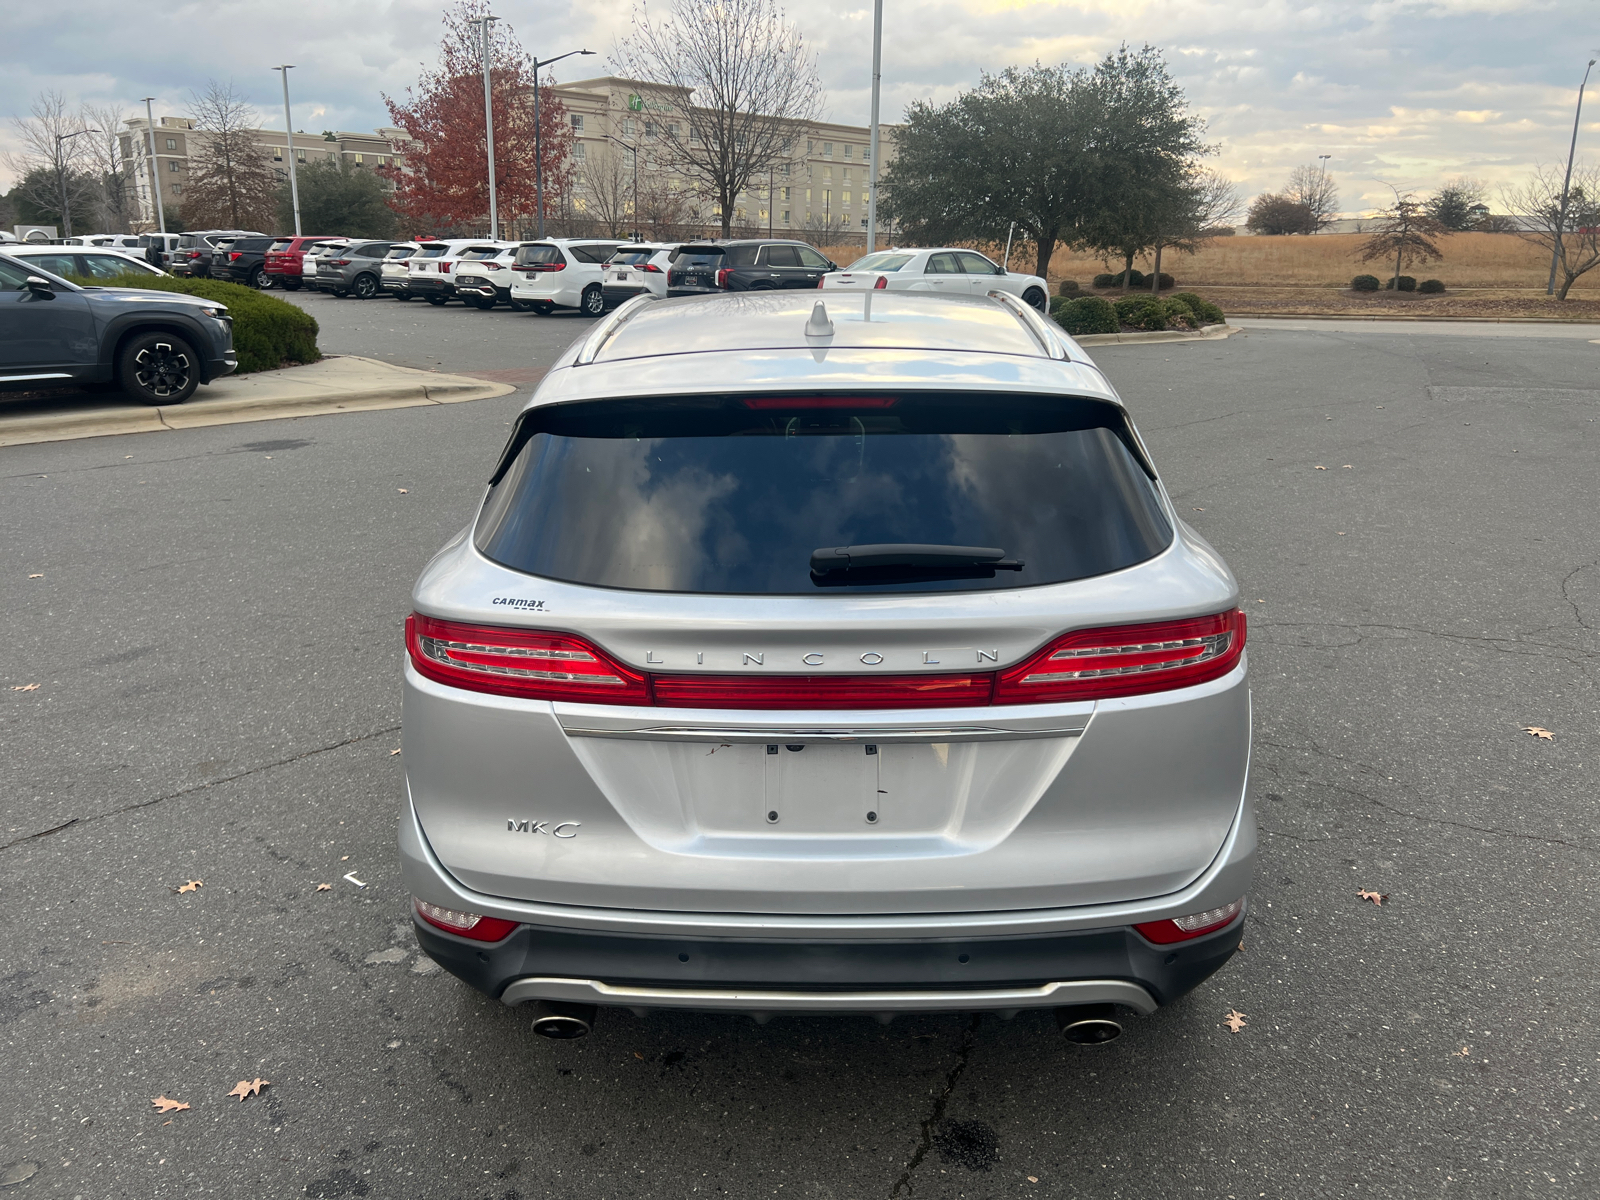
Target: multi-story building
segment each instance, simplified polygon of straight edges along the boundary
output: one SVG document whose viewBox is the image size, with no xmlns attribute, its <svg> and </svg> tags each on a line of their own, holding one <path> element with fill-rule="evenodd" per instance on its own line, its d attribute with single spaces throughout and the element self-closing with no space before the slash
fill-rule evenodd
<svg viewBox="0 0 1600 1200">
<path fill-rule="evenodd" d="M 371 134 L 330 130 L 311 135 L 299 130 L 294 135 L 294 151 L 297 165 L 339 158 L 359 168 L 403 165 L 409 135 L 397 128 L 380 128 Z M 182 208 L 184 188 L 190 178 L 191 158 L 200 153 L 209 134 L 186 117 L 161 116 L 156 119 L 154 169 L 159 172 L 161 197 L 169 212 Z M 152 165 L 146 118 L 140 117 L 127 120 L 121 136 L 121 151 L 125 161 L 136 164 L 131 185 L 135 194 L 136 229 L 155 229 L 156 217 L 150 175 Z M 286 178 L 288 173 L 287 159 L 289 138 L 284 131 L 261 129 L 250 131 L 254 140 L 268 155 L 276 171 Z"/>
</svg>

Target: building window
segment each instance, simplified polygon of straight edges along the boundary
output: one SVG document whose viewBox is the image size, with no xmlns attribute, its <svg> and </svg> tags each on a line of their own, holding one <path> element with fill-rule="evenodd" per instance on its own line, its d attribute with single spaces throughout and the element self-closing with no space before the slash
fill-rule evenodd
<svg viewBox="0 0 1600 1200">
<path fill-rule="evenodd" d="M 769 219 L 769 211 L 764 208 L 759 210 L 758 216 L 758 220 L 764 222 Z"/>
<path fill-rule="evenodd" d="M 583 197 L 578 197 L 573 200 L 574 211 L 581 213 L 585 212 L 587 208 L 587 200 Z"/>
<path fill-rule="evenodd" d="M 577 132 L 581 132 L 584 128 L 584 118 L 582 114 L 572 114 L 570 118 L 571 128 Z"/>
<path fill-rule="evenodd" d="M 283 159 L 283 147 L 274 147 L 273 152 L 273 162 L 281 162 Z"/>
<path fill-rule="evenodd" d="M 679 125 L 676 123 L 668 123 L 666 127 L 668 135 L 671 137 L 676 137 L 679 132 Z"/>
<path fill-rule="evenodd" d="M 302 149 L 296 149 L 296 161 L 301 164 L 306 163 L 306 151 Z"/>
<path fill-rule="evenodd" d="M 791 171 L 791 163 L 785 162 L 779 166 L 779 173 L 786 176 L 790 175 Z"/>
<path fill-rule="evenodd" d="M 784 210 L 782 213 L 782 223 L 789 226 L 791 218 L 790 210 Z"/>
<path fill-rule="evenodd" d="M 846 144 L 844 147 L 844 156 L 847 160 L 852 157 L 853 149 L 853 145 Z"/>
<path fill-rule="evenodd" d="M 631 118 L 625 118 L 622 123 L 622 132 L 624 136 L 632 136 L 635 132 L 635 121 Z"/>
<path fill-rule="evenodd" d="M 644 124 L 644 134 L 646 138 L 652 138 L 656 137 L 657 132 L 655 123 L 652 121 L 646 121 Z"/>
<path fill-rule="evenodd" d="M 182 185 L 176 183 L 171 186 L 171 191 L 175 194 L 181 194 L 182 190 Z"/>
<path fill-rule="evenodd" d="M 354 155 L 355 165 L 359 166 L 364 164 L 364 156 L 359 153 Z"/>
<path fill-rule="evenodd" d="M 813 140 L 809 139 L 807 141 L 807 153 L 809 154 L 813 153 L 815 144 Z"/>
<path fill-rule="evenodd" d="M 812 190 L 808 188 L 805 191 L 805 199 L 808 207 L 812 200 Z"/>
<path fill-rule="evenodd" d="M 781 198 L 786 202 L 790 201 L 791 197 L 791 189 L 785 186 L 782 190 L 782 194 Z"/>
<path fill-rule="evenodd" d="M 823 142 L 823 153 L 824 157 L 832 158 L 833 153 L 833 144 L 830 142 Z"/>
<path fill-rule="evenodd" d="M 870 146 L 863 146 L 862 149 L 861 157 L 864 162 L 870 160 Z"/>
<path fill-rule="evenodd" d="M 169 151 L 176 151 L 178 147 L 177 139 L 169 137 L 165 139 L 166 145 L 166 149 Z"/>
<path fill-rule="evenodd" d="M 179 172 L 181 168 L 179 162 L 174 160 L 169 160 L 169 172 L 174 173 Z"/>
<path fill-rule="evenodd" d="M 849 206 L 851 203 L 851 193 L 848 191 L 843 191 L 841 202 L 843 206 Z"/>
<path fill-rule="evenodd" d="M 575 161 L 582 162 L 586 160 L 586 146 L 581 143 L 574 145 L 574 157 Z"/>
</svg>

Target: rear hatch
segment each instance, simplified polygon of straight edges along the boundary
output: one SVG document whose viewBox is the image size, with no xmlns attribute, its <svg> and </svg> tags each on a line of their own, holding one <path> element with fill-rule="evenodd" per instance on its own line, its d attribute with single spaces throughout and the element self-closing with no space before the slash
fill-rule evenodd
<svg viewBox="0 0 1600 1200">
<path fill-rule="evenodd" d="M 1069 631 L 1232 611 L 1235 589 L 1224 567 L 1177 535 L 1119 406 L 1087 399 L 919 394 L 585 402 L 531 410 L 520 422 L 472 536 L 438 558 L 418 586 L 405 717 L 408 787 L 424 831 L 446 867 L 472 889 L 525 900 L 665 909 L 852 913 L 986 910 L 1116 902 L 1163 894 L 1187 885 L 1214 859 L 1239 809 L 1248 754 L 1248 698 L 1236 669 L 1243 628 L 1194 636 L 1169 632 L 1072 652 L 1091 674 L 1114 675 L 1138 651 L 1136 695 L 1103 697 L 1033 660 Z M 1162 653 L 1186 670 L 1205 649 L 1213 675 L 1161 676 Z"/>
<path fill-rule="evenodd" d="M 713 245 L 684 245 L 670 255 L 668 283 L 670 287 L 678 288 L 711 290 L 717 287 L 717 273 L 724 266 L 725 252 L 724 247 Z"/>
</svg>

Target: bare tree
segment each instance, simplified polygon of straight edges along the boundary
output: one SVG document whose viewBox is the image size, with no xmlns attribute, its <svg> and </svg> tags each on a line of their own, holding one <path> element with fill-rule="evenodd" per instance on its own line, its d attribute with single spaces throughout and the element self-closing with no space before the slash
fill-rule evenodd
<svg viewBox="0 0 1600 1200">
<path fill-rule="evenodd" d="M 608 145 L 601 156 L 585 158 L 578 174 L 583 188 L 583 216 L 598 224 L 604 236 L 622 237 L 630 226 L 629 217 L 633 210 L 633 176 L 632 163 L 625 151 Z"/>
<path fill-rule="evenodd" d="M 1292 170 L 1283 194 L 1296 203 L 1303 205 L 1311 214 L 1315 224 L 1313 232 L 1319 232 L 1330 224 L 1337 216 L 1339 199 L 1336 184 L 1326 176 L 1325 168 L 1303 164 Z"/>
<path fill-rule="evenodd" d="M 1391 286 L 1397 290 L 1401 271 L 1408 262 L 1417 263 L 1440 260 L 1444 257 L 1433 239 L 1450 233 L 1443 224 L 1427 213 L 1422 203 L 1409 193 L 1404 195 L 1395 190 L 1395 203 L 1388 208 L 1381 210 L 1372 233 L 1359 249 L 1358 257 L 1361 262 L 1385 260 L 1392 256 L 1395 264 Z"/>
<path fill-rule="evenodd" d="M 200 136 L 191 137 L 190 174 L 184 196 L 185 221 L 191 228 L 220 227 L 265 229 L 275 223 L 280 181 L 263 147 L 257 142 L 257 121 L 246 97 L 236 94 L 231 83 L 223 85 L 212 79 L 204 92 L 192 94 L 195 124 Z"/>
<path fill-rule="evenodd" d="M 69 110 L 61 93 L 47 90 L 38 94 L 30 107 L 30 117 L 12 120 L 23 149 L 19 152 L 6 152 L 0 159 L 18 178 L 17 196 L 33 210 L 58 215 L 64 236 L 71 236 L 73 211 L 82 212 L 93 205 L 95 185 L 89 170 L 91 160 L 89 134 L 81 113 Z"/>
<path fill-rule="evenodd" d="M 774 164 L 790 158 L 794 142 L 820 113 L 822 90 L 814 57 L 775 0 L 675 0 L 672 14 L 660 22 L 651 18 L 644 0 L 636 0 L 632 32 L 614 51 L 612 64 L 624 73 L 649 82 L 639 95 L 635 110 L 672 162 L 720 212 L 723 236 L 732 230 L 737 197 Z"/>
<path fill-rule="evenodd" d="M 1522 185 L 1503 188 L 1501 194 L 1503 206 L 1518 219 L 1517 236 L 1553 254 L 1560 280 L 1557 298 L 1565 300 L 1575 281 L 1600 264 L 1600 167 L 1579 163 L 1573 169 L 1563 218 L 1563 181 L 1560 167 L 1541 167 Z"/>
<path fill-rule="evenodd" d="M 88 147 L 88 160 L 99 183 L 96 207 L 99 224 L 103 232 L 130 233 L 136 199 L 134 192 L 139 155 L 136 149 L 131 156 L 124 156 L 122 148 L 125 114 L 119 105 L 95 106 L 86 103 L 82 109 L 82 120 L 86 126 L 98 131 L 85 137 Z"/>
<path fill-rule="evenodd" d="M 1217 229 L 1232 222 L 1243 209 L 1242 195 L 1238 186 L 1216 169 L 1193 164 L 1183 187 L 1183 202 L 1166 221 L 1159 224 L 1153 247 L 1154 259 L 1150 287 L 1151 293 L 1158 293 L 1163 250 L 1171 248 L 1191 255 L 1211 241 Z"/>
</svg>

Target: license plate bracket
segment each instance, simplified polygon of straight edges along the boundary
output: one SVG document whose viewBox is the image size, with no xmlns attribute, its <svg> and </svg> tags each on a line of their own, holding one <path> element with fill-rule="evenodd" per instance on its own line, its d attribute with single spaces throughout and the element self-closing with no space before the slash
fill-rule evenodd
<svg viewBox="0 0 1600 1200">
<path fill-rule="evenodd" d="M 765 745 L 764 795 L 761 816 L 763 824 L 788 833 L 828 834 L 860 831 L 878 825 L 882 820 L 878 746 L 855 744 L 833 745 L 776 742 Z"/>
</svg>

